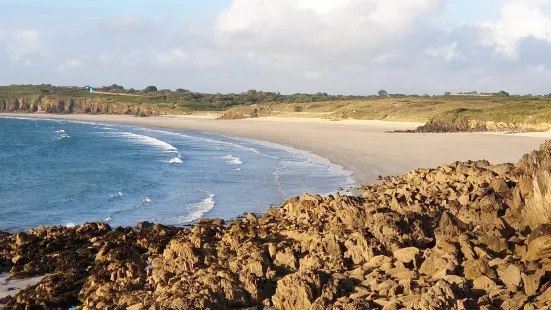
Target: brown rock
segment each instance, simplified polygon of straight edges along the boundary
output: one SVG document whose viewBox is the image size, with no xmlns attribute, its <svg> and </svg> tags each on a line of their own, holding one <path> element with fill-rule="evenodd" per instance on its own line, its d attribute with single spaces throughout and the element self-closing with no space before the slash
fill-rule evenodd
<svg viewBox="0 0 551 310">
<path fill-rule="evenodd" d="M 501 276 L 500 278 L 502 282 L 508 285 L 520 286 L 522 280 L 521 276 L 521 272 L 519 268 L 517 266 L 513 265 L 509 265 Z"/>
<path fill-rule="evenodd" d="M 523 309 L 524 306 L 528 299 L 529 298 L 525 295 L 521 293 L 520 293 L 511 298 L 507 298 L 503 303 L 501 306 L 502 309 L 507 310 L 514 310 Z"/>
<path fill-rule="evenodd" d="M 470 280 L 474 280 L 482 276 L 486 275 L 492 278 L 496 276 L 495 272 L 488 266 L 488 264 L 481 260 L 468 260 L 462 263 L 465 278 Z"/>
<path fill-rule="evenodd" d="M 464 296 L 463 292 L 459 289 L 457 285 L 448 283 L 444 280 L 440 280 L 433 286 L 424 294 L 422 294 L 421 299 L 413 303 L 411 306 L 412 309 L 425 309 L 429 310 L 450 309 L 455 305 L 457 301 L 463 298 Z"/>
<path fill-rule="evenodd" d="M 322 280 L 319 274 L 311 272 L 300 272 L 289 275 L 279 280 L 276 292 L 272 298 L 272 302 L 275 308 L 284 310 L 287 309 L 291 310 L 298 309 L 309 309 L 313 305 L 315 301 L 321 294 L 322 284 Z"/>
<path fill-rule="evenodd" d="M 496 192 L 500 194 L 507 193 L 505 192 L 509 191 L 509 188 L 506 182 L 503 178 L 494 178 L 490 183 L 490 187 Z"/>
<path fill-rule="evenodd" d="M 494 291 L 497 287 L 496 283 L 493 280 L 486 276 L 481 276 L 473 281 L 473 288 L 476 290 L 482 290 L 486 292 L 487 293 Z"/>
<path fill-rule="evenodd" d="M 405 264 L 415 262 L 418 257 L 419 257 L 420 251 L 418 248 L 412 247 L 408 247 L 410 248 L 405 248 L 394 251 L 393 256 L 399 261 Z"/>
<path fill-rule="evenodd" d="M 543 225 L 543 226 L 534 231 L 531 236 L 528 240 L 528 249 L 525 255 L 524 254 L 524 259 L 530 261 L 534 261 L 545 258 L 551 257 L 551 225 Z"/>
<path fill-rule="evenodd" d="M 545 273 L 543 270 L 538 270 L 535 274 L 531 275 L 522 274 L 522 278 L 524 285 L 524 291 L 527 296 L 532 296 L 536 294 L 540 286 L 541 279 Z"/>
</svg>

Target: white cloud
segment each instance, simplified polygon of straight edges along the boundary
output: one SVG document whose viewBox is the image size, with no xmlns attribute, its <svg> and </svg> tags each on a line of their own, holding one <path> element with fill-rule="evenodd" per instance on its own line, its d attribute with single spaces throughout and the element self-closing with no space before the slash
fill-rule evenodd
<svg viewBox="0 0 551 310">
<path fill-rule="evenodd" d="M 327 57 L 331 58 L 349 54 L 376 51 L 407 37 L 414 25 L 421 19 L 426 19 L 440 7 L 442 0 L 293 0 L 268 1 L 248 0 L 233 0 L 230 6 L 218 15 L 215 26 L 215 39 L 223 46 L 238 47 L 274 55 L 284 55 L 288 58 L 298 60 Z"/>
<path fill-rule="evenodd" d="M 42 46 L 40 39 L 40 32 L 36 30 L 15 30 L 3 35 L 3 40 L 5 43 L 5 48 L 7 53 L 12 61 L 16 61 L 21 59 L 24 56 L 28 54 L 42 54 L 45 52 Z"/>
<path fill-rule="evenodd" d="M 82 55 L 77 58 L 68 59 L 61 64 L 57 67 L 57 71 L 60 73 L 75 69 L 82 67 L 85 61 L 89 57 L 86 55 Z"/>
<path fill-rule="evenodd" d="M 481 27 L 485 30 L 482 39 L 484 44 L 494 48 L 497 52 L 502 53 L 508 56 L 516 56 L 521 42 L 525 39 L 529 38 L 533 38 L 551 43 L 551 5 L 549 1 L 533 0 L 511 0 L 501 8 L 501 18 L 496 21 L 482 23 Z"/>
<path fill-rule="evenodd" d="M 457 42 L 454 42 L 449 44 L 436 47 L 431 47 L 424 50 L 425 54 L 435 58 L 440 59 L 447 61 L 450 61 L 455 59 L 461 57 L 461 53 L 457 50 L 458 45 Z"/>
<path fill-rule="evenodd" d="M 323 74 L 319 72 L 311 71 L 313 72 L 307 72 L 305 75 L 306 78 L 310 80 L 315 80 L 323 78 Z"/>
<path fill-rule="evenodd" d="M 175 48 L 170 50 L 157 53 L 155 59 L 156 63 L 161 67 L 165 67 L 178 66 L 186 63 L 189 57 L 187 53 L 180 49 Z"/>
</svg>

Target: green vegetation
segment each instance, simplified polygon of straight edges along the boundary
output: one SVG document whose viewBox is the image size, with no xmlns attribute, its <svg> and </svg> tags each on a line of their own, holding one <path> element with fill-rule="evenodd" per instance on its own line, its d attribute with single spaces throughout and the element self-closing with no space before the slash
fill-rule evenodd
<svg viewBox="0 0 551 310">
<path fill-rule="evenodd" d="M 54 112 L 68 103 L 75 104 L 74 110 L 65 108 L 64 112 L 71 113 L 87 112 L 91 109 L 84 107 L 83 102 L 102 106 L 103 110 L 97 109 L 98 113 L 130 113 L 143 114 L 145 109 L 160 111 L 159 114 L 216 113 L 226 118 L 263 117 L 267 116 L 324 118 L 337 120 L 342 119 L 359 119 L 426 122 L 430 120 L 451 123 L 461 121 L 488 121 L 536 125 L 551 124 L 551 95 L 541 96 L 522 96 L 512 95 L 504 91 L 496 93 L 480 93 L 475 91 L 456 94 L 446 92 L 444 96 L 390 94 L 383 89 L 373 96 L 353 96 L 331 95 L 324 93 L 283 95 L 279 93 L 252 90 L 236 94 L 209 94 L 194 92 L 181 88 L 175 91 L 167 90 L 159 90 L 154 86 L 149 86 L 142 90 L 127 89 L 116 84 L 104 87 L 94 87 L 94 93 L 90 94 L 86 87 L 60 87 L 44 85 L 22 85 L 0 86 L 0 111 L 13 111 L 17 110 L 36 111 L 41 109 L 37 106 L 46 102 L 59 102 Z M 126 105 L 116 110 L 104 107 L 109 104 Z M 92 109 L 90 113 L 97 113 Z"/>
</svg>

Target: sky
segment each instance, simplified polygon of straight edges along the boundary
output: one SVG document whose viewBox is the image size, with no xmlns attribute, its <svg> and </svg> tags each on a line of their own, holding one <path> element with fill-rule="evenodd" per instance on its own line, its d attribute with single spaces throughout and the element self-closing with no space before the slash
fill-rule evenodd
<svg viewBox="0 0 551 310">
<path fill-rule="evenodd" d="M 195 91 L 214 93 L 241 92 L 253 89 L 286 93 L 312 93 L 321 92 L 350 95 L 370 95 L 383 88 L 391 93 L 418 94 L 437 94 L 473 91 L 486 92 L 507 91 L 514 94 L 551 94 L 551 0 L 210 0 L 206 1 L 186 0 L 97 0 L 93 1 L 55 0 L 0 0 L 3 15 L 0 24 L 0 84 L 108 85 L 117 84 L 129 88 L 142 89 L 149 85 L 170 89 L 183 88 Z"/>
</svg>

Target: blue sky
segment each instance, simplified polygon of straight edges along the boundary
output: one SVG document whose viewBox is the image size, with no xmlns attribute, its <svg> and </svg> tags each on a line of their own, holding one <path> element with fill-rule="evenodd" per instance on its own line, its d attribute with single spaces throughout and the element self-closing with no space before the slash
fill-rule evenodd
<svg viewBox="0 0 551 310">
<path fill-rule="evenodd" d="M 551 4 L 541 0 L 314 0 L 254 0 L 164 1 L 122 0 L 76 1 L 0 0 L 3 18 L 0 22 L 0 84 L 27 83 L 47 83 L 69 85 L 106 85 L 115 83 L 129 87 L 139 88 L 154 84 L 161 88 L 183 88 L 208 92 L 236 92 L 257 89 L 287 93 L 302 92 L 323 92 L 353 94 L 371 94 L 382 88 L 401 93 L 435 93 L 467 91 L 494 91 L 505 89 L 513 93 L 551 93 L 545 81 L 551 78 L 551 61 L 546 57 L 551 51 Z"/>
</svg>

